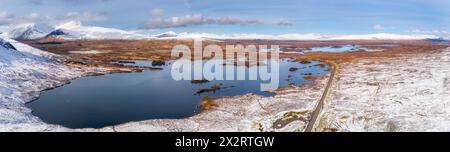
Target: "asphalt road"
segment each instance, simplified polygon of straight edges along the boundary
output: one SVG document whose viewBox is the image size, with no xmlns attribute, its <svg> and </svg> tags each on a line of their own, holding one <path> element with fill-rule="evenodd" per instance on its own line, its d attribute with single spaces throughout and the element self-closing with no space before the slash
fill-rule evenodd
<svg viewBox="0 0 450 152">
<path fill-rule="evenodd" d="M 336 69 L 336 65 L 332 64 L 334 65 L 331 65 L 331 72 L 330 77 L 328 81 L 325 89 L 318 104 L 314 110 L 312 114 L 312 116 L 307 125 L 305 132 L 311 132 L 315 124 L 316 123 L 320 113 L 323 108 L 325 100 L 330 93 L 330 88 L 333 82 L 334 77 L 337 70 Z"/>
</svg>

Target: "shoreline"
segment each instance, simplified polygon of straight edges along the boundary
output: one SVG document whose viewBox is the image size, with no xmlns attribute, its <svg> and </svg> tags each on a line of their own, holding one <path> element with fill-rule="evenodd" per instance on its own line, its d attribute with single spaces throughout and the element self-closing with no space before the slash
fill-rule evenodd
<svg viewBox="0 0 450 152">
<path fill-rule="evenodd" d="M 31 100 L 25 102 L 24 106 L 26 107 L 26 104 L 30 103 L 38 99 L 39 99 L 40 94 L 44 91 L 52 90 L 65 85 L 70 84 L 70 81 L 78 78 L 92 76 L 102 75 L 107 74 L 120 73 L 124 71 L 129 72 L 123 69 L 129 69 L 132 73 L 134 68 L 135 67 L 130 67 L 126 66 L 124 67 L 120 67 L 118 72 L 117 68 L 100 67 L 84 66 L 68 64 L 66 66 L 84 71 L 83 74 L 74 77 L 54 86 L 38 91 L 38 95 Z M 113 128 L 115 128 L 132 123 L 136 123 L 136 122 L 129 122 L 101 128 L 67 128 L 63 126 L 56 124 L 48 124 L 44 122 L 38 118 L 41 122 L 54 128 L 58 128 L 57 130 L 61 129 L 65 130 L 78 131 L 109 131 Z M 212 102 L 216 102 L 218 100 L 225 100 L 223 99 L 232 100 L 238 98 L 242 96 L 254 96 L 251 98 L 268 98 L 262 96 L 250 93 L 243 94 L 234 96 L 223 96 L 215 98 Z M 200 115 L 207 111 L 213 111 L 216 109 L 208 109 L 194 115 L 186 118 L 176 119 L 169 119 L 172 121 L 183 121 L 187 119 L 190 119 L 194 117 L 202 117 Z M 295 89 L 295 87 L 290 86 L 286 86 L 278 89 L 276 92 L 275 96 L 279 95 L 280 90 L 285 90 Z M 147 121 L 163 121 L 168 119 L 151 119 L 147 120 L 137 121 L 138 124 L 140 122 Z M 318 79 L 324 79 L 320 77 L 325 77 L 327 76 L 322 76 L 312 80 L 313 85 L 317 83 Z M 303 88 L 309 86 L 306 84 L 299 87 L 299 88 Z M 91 69 L 93 68 L 96 69 L 100 68 L 102 70 L 96 71 Z M 140 131 L 138 130 L 127 130 L 130 131 Z M 217 104 L 218 106 L 223 105 L 221 104 Z M 133 71 L 138 73 L 140 71 Z M 50 132 L 51 130 L 45 130 Z M 121 129 L 115 129 L 116 131 Z M 200 106 L 200 100 L 199 103 Z"/>
</svg>

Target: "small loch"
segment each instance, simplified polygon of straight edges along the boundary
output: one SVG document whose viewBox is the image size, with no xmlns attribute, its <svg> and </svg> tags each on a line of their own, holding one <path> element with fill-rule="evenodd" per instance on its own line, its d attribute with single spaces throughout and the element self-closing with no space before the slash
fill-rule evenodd
<svg viewBox="0 0 450 152">
<path fill-rule="evenodd" d="M 115 73 L 98 76 L 94 76 L 82 77 L 71 81 L 71 83 L 51 90 L 43 91 L 38 99 L 27 104 L 27 106 L 32 110 L 32 114 L 38 117 L 45 122 L 51 124 L 56 124 L 71 128 L 99 128 L 134 121 L 138 121 L 150 119 L 177 119 L 190 117 L 198 113 L 202 110 L 198 105 L 203 97 L 209 97 L 232 96 L 252 93 L 264 96 L 273 96 L 275 93 L 265 92 L 260 90 L 260 84 L 267 81 L 259 80 L 225 80 L 195 81 L 185 80 L 175 81 L 171 75 L 171 68 L 174 63 L 173 61 L 165 61 L 165 63 L 152 64 L 152 61 L 130 61 L 120 63 L 129 66 L 144 66 L 161 67 L 163 70 L 144 70 L 143 72 L 127 73 Z M 292 59 L 281 59 L 279 63 L 279 81 L 280 87 L 291 85 L 301 85 L 313 83 L 311 81 L 303 79 L 305 75 L 322 76 L 328 73 L 327 68 L 329 67 L 318 61 L 305 62 L 301 63 Z M 243 68 L 247 70 L 246 75 L 248 75 L 248 69 L 255 68 L 259 66 L 232 66 L 235 68 Z M 221 88 L 213 91 L 199 91 L 199 90 L 211 88 L 216 86 Z M 270 64 L 266 64 L 261 66 L 271 66 Z"/>
<path fill-rule="evenodd" d="M 361 45 L 339 45 L 337 46 L 328 46 L 314 47 L 310 48 L 307 50 L 304 51 L 307 52 L 325 52 L 336 53 L 347 52 L 364 51 L 369 52 L 373 52 L 384 51 L 382 50 L 376 49 L 372 49 L 360 46 Z"/>
</svg>

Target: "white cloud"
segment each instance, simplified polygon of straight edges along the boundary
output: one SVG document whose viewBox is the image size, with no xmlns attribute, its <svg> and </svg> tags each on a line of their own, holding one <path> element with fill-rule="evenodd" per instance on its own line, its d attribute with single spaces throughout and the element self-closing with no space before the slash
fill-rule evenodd
<svg viewBox="0 0 450 152">
<path fill-rule="evenodd" d="M 16 16 L 13 14 L 12 14 L 5 12 L 0 12 L 0 25 L 15 25 L 24 24 L 35 23 L 39 23 L 46 22 L 50 20 L 50 17 L 48 16 L 41 15 L 37 13 L 31 13 L 27 15 L 23 16 Z"/>
<path fill-rule="evenodd" d="M 223 25 L 230 24 L 258 24 L 262 23 L 262 21 L 256 20 L 246 20 L 235 18 L 233 18 L 228 16 L 224 16 L 222 17 L 221 17 L 217 19 L 208 19 L 208 22 L 214 24 L 219 24 Z"/>
<path fill-rule="evenodd" d="M 413 30 L 408 30 L 405 32 L 409 33 L 420 34 L 433 35 L 445 38 L 450 38 L 450 31 L 444 30 L 427 30 L 415 29 L 411 29 Z"/>
<path fill-rule="evenodd" d="M 173 17 L 165 19 L 159 19 L 153 20 L 148 22 L 144 27 L 148 29 L 168 28 L 177 27 L 184 27 L 192 25 L 213 24 L 225 25 L 236 24 L 244 25 L 247 24 L 261 24 L 264 22 L 257 20 L 247 20 L 234 18 L 226 16 L 225 17 L 215 18 L 206 18 L 201 14 L 192 14 L 188 15 Z"/>
<path fill-rule="evenodd" d="M 450 32 L 445 30 L 430 30 L 430 31 L 418 29 L 414 29 L 412 30 L 408 30 L 405 32 L 411 33 L 426 34 L 448 34 L 446 35 L 450 34 Z"/>
<path fill-rule="evenodd" d="M 15 17 L 15 15 L 7 12 L 0 12 L 0 25 L 6 25 L 11 23 Z"/>
<path fill-rule="evenodd" d="M 176 17 L 174 17 L 167 19 L 161 19 L 155 20 L 148 22 L 145 26 L 145 28 L 153 29 L 158 28 L 163 28 L 180 27 L 184 27 L 190 25 L 197 25 L 202 24 L 204 23 L 204 19 L 202 14 L 194 14 L 192 15 L 188 15 Z"/>
<path fill-rule="evenodd" d="M 377 24 L 373 26 L 373 29 L 378 30 L 383 30 L 386 28 L 384 26 L 380 24 Z"/>
<path fill-rule="evenodd" d="M 163 9 L 160 9 L 159 8 L 151 10 L 151 15 L 154 17 L 160 17 L 164 16 L 165 13 Z"/>
<path fill-rule="evenodd" d="M 49 24 L 71 21 L 83 22 L 92 21 L 102 21 L 107 19 L 109 15 L 109 13 L 105 12 L 94 12 L 96 13 L 88 12 L 81 13 L 79 12 L 69 12 L 65 14 L 61 15 L 51 16 L 43 15 L 36 13 L 31 13 L 27 15 L 21 16 L 17 16 L 13 14 L 6 12 L 0 12 L 0 25 L 18 25 L 22 24 L 39 23 L 51 23 Z"/>
<path fill-rule="evenodd" d="M 51 18 L 49 16 L 45 16 L 37 13 L 31 13 L 31 14 L 24 16 L 21 17 L 17 19 L 12 23 L 17 24 L 26 24 L 30 23 L 45 22 L 49 21 Z"/>
<path fill-rule="evenodd" d="M 405 32 L 410 33 L 422 33 L 426 32 L 419 29 L 414 29 L 412 30 L 408 30 Z"/>
<path fill-rule="evenodd" d="M 273 22 L 274 25 L 285 26 L 292 26 L 293 24 L 289 21 L 285 19 L 280 19 Z"/>
<path fill-rule="evenodd" d="M 83 13 L 77 12 L 69 12 L 64 15 L 57 18 L 59 19 L 56 20 L 67 21 L 78 21 L 82 22 L 93 21 L 102 21 L 107 19 L 109 15 L 109 13 L 107 12 L 81 12 Z"/>
<path fill-rule="evenodd" d="M 450 32 L 449 31 L 441 30 L 433 30 L 432 32 L 436 34 L 446 35 L 450 35 Z"/>
</svg>

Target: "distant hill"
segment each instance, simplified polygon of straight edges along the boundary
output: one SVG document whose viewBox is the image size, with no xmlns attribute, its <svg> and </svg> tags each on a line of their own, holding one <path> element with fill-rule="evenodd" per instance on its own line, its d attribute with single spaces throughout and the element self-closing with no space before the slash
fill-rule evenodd
<svg viewBox="0 0 450 152">
<path fill-rule="evenodd" d="M 178 34 L 172 31 L 168 31 L 170 32 L 161 33 L 161 34 L 154 35 L 154 37 L 159 38 L 164 38 L 173 37 L 177 37 L 178 35 Z"/>
</svg>

